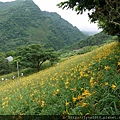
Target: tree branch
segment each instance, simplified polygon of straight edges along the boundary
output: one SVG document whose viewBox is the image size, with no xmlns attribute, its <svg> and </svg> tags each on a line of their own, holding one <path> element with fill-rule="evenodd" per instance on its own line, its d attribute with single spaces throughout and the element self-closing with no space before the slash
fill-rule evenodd
<svg viewBox="0 0 120 120">
<path fill-rule="evenodd" d="M 118 17 L 118 14 L 120 17 L 120 12 L 117 10 L 116 10 L 114 6 L 111 5 L 114 5 L 114 1 L 113 0 L 111 1 L 112 0 L 108 1 L 110 0 L 105 0 L 106 3 L 111 9 L 110 11 L 107 11 L 110 13 L 112 9 L 112 11 L 114 11 L 114 15 L 115 13 Z M 116 1 L 116 6 L 117 6 L 117 2 Z M 116 8 L 117 8 L 117 7 L 116 7 Z"/>
<path fill-rule="evenodd" d="M 112 23 L 116 25 L 120 26 L 120 23 L 113 21 L 109 21 Z"/>
</svg>

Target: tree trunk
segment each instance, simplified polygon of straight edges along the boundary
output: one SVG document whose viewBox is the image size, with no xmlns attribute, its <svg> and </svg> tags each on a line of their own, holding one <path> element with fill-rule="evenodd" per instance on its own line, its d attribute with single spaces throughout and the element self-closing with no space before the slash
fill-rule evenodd
<svg viewBox="0 0 120 120">
<path fill-rule="evenodd" d="M 40 68 L 39 61 L 37 65 L 38 73 L 40 70 Z"/>
<path fill-rule="evenodd" d="M 38 63 L 37 67 L 38 69 L 38 73 L 40 70 L 40 68 L 44 61 L 40 63 Z"/>
<path fill-rule="evenodd" d="M 40 66 L 39 65 L 37 67 L 39 73 L 40 69 Z"/>
</svg>

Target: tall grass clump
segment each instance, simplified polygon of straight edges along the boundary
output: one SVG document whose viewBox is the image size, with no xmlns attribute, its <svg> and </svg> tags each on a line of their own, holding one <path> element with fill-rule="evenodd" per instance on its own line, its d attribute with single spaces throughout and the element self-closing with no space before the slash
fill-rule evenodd
<svg viewBox="0 0 120 120">
<path fill-rule="evenodd" d="M 55 66 L 26 77 L 20 78 L 20 81 L 17 80 L 0 82 L 0 97 L 1 95 L 0 104 L 1 104 L 0 113 L 3 115 L 64 115 L 62 116 L 71 115 L 120 115 L 120 75 L 118 66 L 120 66 L 120 43 L 114 42 L 107 45 L 101 47 L 91 52 L 84 54 L 72 57 L 72 58 Z"/>
</svg>

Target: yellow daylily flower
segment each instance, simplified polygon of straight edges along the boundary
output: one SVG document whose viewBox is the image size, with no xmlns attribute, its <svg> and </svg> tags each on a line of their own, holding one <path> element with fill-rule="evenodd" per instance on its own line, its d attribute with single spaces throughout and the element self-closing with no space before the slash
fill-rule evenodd
<svg viewBox="0 0 120 120">
<path fill-rule="evenodd" d="M 115 89 L 116 87 L 113 83 L 111 87 L 113 89 Z"/>
</svg>

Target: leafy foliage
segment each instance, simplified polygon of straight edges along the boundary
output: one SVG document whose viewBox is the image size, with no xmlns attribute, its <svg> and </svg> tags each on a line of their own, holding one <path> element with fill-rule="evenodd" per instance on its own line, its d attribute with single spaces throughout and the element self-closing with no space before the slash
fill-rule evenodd
<svg viewBox="0 0 120 120">
<path fill-rule="evenodd" d="M 86 0 L 68 0 L 64 2 L 62 2 L 59 4 L 58 5 L 59 7 L 66 8 L 74 9 L 78 14 L 82 14 L 83 12 L 87 10 L 89 11 L 88 15 L 92 22 L 97 22 L 99 23 L 99 27 L 104 29 L 102 30 L 104 31 L 111 35 L 117 35 L 120 39 L 120 19 L 119 21 L 120 15 L 120 1 L 118 0 L 88 0 L 90 1 Z"/>
<path fill-rule="evenodd" d="M 33 44 L 26 47 L 21 47 L 17 49 L 17 52 L 14 52 L 13 56 L 15 57 L 13 63 L 15 66 L 16 62 L 17 61 L 18 61 L 21 68 L 22 69 L 27 67 L 36 68 L 37 68 L 39 72 L 40 69 L 42 64 L 48 60 L 53 64 L 57 59 L 58 61 L 57 56 L 57 54 L 51 50 L 47 50 L 42 47 L 41 45 L 37 44 Z"/>
<path fill-rule="evenodd" d="M 0 54 L 0 75 L 7 74 L 11 72 L 12 70 L 8 61 L 5 56 L 5 54 L 1 53 Z"/>
</svg>

